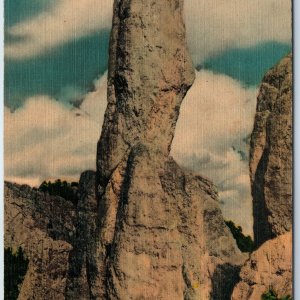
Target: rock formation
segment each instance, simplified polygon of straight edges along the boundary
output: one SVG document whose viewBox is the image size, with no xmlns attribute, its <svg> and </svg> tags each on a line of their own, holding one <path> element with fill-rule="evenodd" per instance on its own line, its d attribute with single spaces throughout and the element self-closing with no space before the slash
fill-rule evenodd
<svg viewBox="0 0 300 300">
<path fill-rule="evenodd" d="M 97 192 L 99 212 L 99 227 L 96 258 L 97 270 L 91 278 L 92 294 L 95 299 L 229 299 L 240 265 L 244 259 L 223 220 L 214 187 L 208 180 L 182 171 L 169 155 L 170 148 L 181 103 L 194 79 L 194 70 L 186 47 L 184 23 L 182 19 L 183 0 L 129 1 L 115 1 L 113 24 L 110 46 L 110 55 L 108 85 L 108 103 L 101 137 L 98 144 L 97 165 Z"/>
<path fill-rule="evenodd" d="M 265 242 L 259 249 L 252 253 L 250 258 L 243 267 L 240 274 L 241 280 L 234 289 L 232 297 L 232 300 L 242 300 L 240 299 L 254 300 L 261 299 L 261 295 L 272 289 L 280 299 L 281 298 L 292 294 L 292 284 L 293 280 L 292 263 L 292 236 L 291 231 L 272 240 Z"/>
<path fill-rule="evenodd" d="M 74 249 L 70 252 L 69 261 L 69 269 L 66 288 L 66 295 L 65 299 L 79 299 L 83 300 L 88 299 L 92 299 L 90 277 L 96 267 L 96 263 L 94 259 L 96 251 L 95 237 L 97 225 L 97 205 L 95 185 L 95 172 L 91 171 L 82 172 L 79 183 L 78 194 L 78 203 L 76 209 L 77 214 L 74 223 L 75 230 L 74 237 L 71 242 Z"/>
<path fill-rule="evenodd" d="M 250 173 L 252 189 L 253 203 L 254 229 L 254 241 L 257 248 L 264 242 L 272 238 L 291 230 L 292 226 L 292 56 L 291 54 L 286 57 L 266 74 L 262 82 L 257 102 L 257 109 L 254 126 L 251 138 L 250 167 Z"/>
<path fill-rule="evenodd" d="M 271 288 L 280 296 L 291 294 L 291 277 L 292 237 L 290 232 L 292 223 L 291 172 L 292 165 L 291 100 L 291 54 L 266 75 L 262 84 L 258 101 L 254 128 L 251 139 L 250 170 L 254 208 L 254 231 L 256 247 L 261 247 L 252 254 L 239 275 L 240 268 L 246 258 L 239 250 L 223 219 L 219 205 L 217 191 L 209 180 L 181 169 L 169 154 L 181 103 L 194 80 L 194 70 L 187 50 L 183 15 L 183 0 L 114 0 L 113 26 L 111 34 L 108 82 L 108 103 L 102 132 L 97 149 L 97 172 L 87 171 L 82 174 L 79 185 L 77 205 L 60 197 L 55 197 L 24 186 L 5 183 L 5 247 L 17 248 L 21 246 L 29 260 L 29 268 L 20 291 L 19 299 L 36 299 L 177 300 L 206 300 L 247 299 L 259 299 L 264 292 Z"/>
<path fill-rule="evenodd" d="M 136 255 L 139 266 L 138 273 L 134 266 L 135 260 L 130 264 L 125 259 L 125 268 L 138 281 L 131 283 L 140 286 L 140 280 L 149 280 L 152 284 L 147 288 L 156 293 L 155 279 L 164 283 L 168 282 L 167 274 L 174 284 L 161 291 L 166 299 L 223 299 L 228 299 L 234 284 L 238 279 L 239 266 L 244 258 L 240 254 L 222 219 L 215 188 L 208 180 L 192 174 L 184 173 L 171 158 L 167 159 L 161 175 L 161 183 L 165 194 L 162 203 L 170 201 L 164 209 L 168 212 L 164 214 L 154 206 L 155 217 L 149 218 L 145 222 L 160 222 L 161 225 L 151 227 L 138 225 L 125 234 L 133 234 L 132 246 L 124 242 L 122 246 L 140 248 L 133 252 L 132 256 Z M 100 275 L 97 270 L 98 264 L 97 257 L 101 249 L 96 249 L 95 236 L 97 224 L 97 204 L 95 194 L 95 172 L 89 171 L 82 174 L 78 190 L 79 198 L 77 207 L 65 199 L 44 194 L 29 187 L 5 183 L 5 247 L 17 248 L 21 246 L 30 261 L 29 268 L 22 286 L 19 299 L 54 299 L 106 299 L 99 296 L 99 285 L 92 280 Z M 146 270 L 150 264 L 143 265 L 144 258 L 146 262 L 156 260 L 152 275 Z M 140 293 L 146 297 L 147 291 L 142 286 Z M 129 215 L 134 223 L 137 216 Z M 127 291 L 122 297 L 127 297 Z"/>
<path fill-rule="evenodd" d="M 185 38 L 185 27 L 182 19 L 183 1 L 179 0 L 164 1 L 160 0 L 152 1 L 130 1 L 123 0 L 114 2 L 114 13 L 110 45 L 108 84 L 108 103 L 100 141 L 98 145 L 97 164 L 100 195 L 104 192 L 113 172 L 126 158 L 134 145 L 142 144 L 166 156 L 169 152 L 181 103 L 186 93 L 194 80 L 194 70 L 187 50 Z"/>
<path fill-rule="evenodd" d="M 4 220 L 5 228 L 5 248 L 17 249 L 21 247 L 29 261 L 29 268 L 20 291 L 19 299 L 91 299 L 89 276 L 95 265 L 91 251 L 95 251 L 95 233 L 97 217 L 97 203 L 95 195 L 95 171 L 86 171 L 81 176 L 78 191 L 78 203 L 76 207 L 72 202 L 57 196 L 51 196 L 25 185 L 21 186 L 16 184 L 6 183 L 4 188 L 5 194 L 5 216 Z"/>
<path fill-rule="evenodd" d="M 250 300 L 260 299 L 262 295 L 270 290 L 274 291 L 279 298 L 292 295 L 292 184 L 292 55 L 290 54 L 267 73 L 263 80 L 257 102 L 257 110 L 251 139 L 250 160 L 250 174 L 252 188 L 255 244 L 258 249 L 250 255 L 250 259 L 245 264 L 240 272 L 241 281 L 235 286 L 232 296 L 232 300 L 237 300 L 241 299 Z"/>
<path fill-rule="evenodd" d="M 19 299 L 65 299 L 65 291 L 69 266 L 69 255 L 72 250 L 71 242 L 75 229 L 74 227 L 75 211 L 72 203 L 59 197 L 52 197 L 31 189 L 27 186 L 20 186 L 6 183 L 4 191 L 5 195 L 4 207 L 5 209 L 5 235 L 4 244 L 5 248 L 16 249 L 21 246 L 29 260 L 29 266 L 20 292 Z"/>
<path fill-rule="evenodd" d="M 183 0 L 153 0 L 149 1 L 131 0 L 115 0 L 113 24 L 111 36 L 108 87 L 108 103 L 102 132 L 97 151 L 97 173 L 87 172 L 82 174 L 79 185 L 77 206 L 59 197 L 52 197 L 26 187 L 6 184 L 6 247 L 22 247 L 31 263 L 21 290 L 20 299 L 152 299 L 184 300 L 229 299 L 234 285 L 238 280 L 238 272 L 245 259 L 224 222 L 219 205 L 216 189 L 210 181 L 202 177 L 182 170 L 169 155 L 170 148 L 181 103 L 194 79 L 194 70 L 186 47 L 184 23 L 182 19 Z"/>
</svg>

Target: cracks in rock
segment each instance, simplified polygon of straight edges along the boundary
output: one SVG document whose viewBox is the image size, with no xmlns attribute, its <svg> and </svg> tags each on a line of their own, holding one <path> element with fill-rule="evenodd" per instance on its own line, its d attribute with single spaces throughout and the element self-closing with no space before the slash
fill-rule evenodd
<svg viewBox="0 0 300 300">
<path fill-rule="evenodd" d="M 189 295 L 187 294 L 189 294 L 188 290 L 192 287 L 192 284 L 185 269 L 185 263 L 183 263 L 182 266 L 182 277 L 184 281 L 185 285 L 184 292 L 183 298 L 184 296 L 184 300 L 190 300 Z"/>
<path fill-rule="evenodd" d="M 211 299 L 228 300 L 230 300 L 234 286 L 238 283 L 240 279 L 239 274 L 241 267 L 232 265 L 227 263 L 221 265 L 218 265 L 216 268 L 213 274 L 212 279 L 212 286 Z"/>
<path fill-rule="evenodd" d="M 268 220 L 268 216 L 271 214 L 267 207 L 265 199 L 265 193 L 264 189 L 265 183 L 265 174 L 267 170 L 269 154 L 269 147 L 265 147 L 262 155 L 258 165 L 256 171 L 252 188 L 253 207 L 254 223 L 253 227 L 254 233 L 254 244 L 257 249 L 261 244 L 267 240 L 271 239 L 275 236 L 272 232 L 271 225 Z"/>
<path fill-rule="evenodd" d="M 112 274 L 110 274 L 110 268 L 115 266 L 110 262 L 113 260 L 113 256 L 116 252 L 115 248 L 120 235 L 122 231 L 122 227 L 124 226 L 124 219 L 126 215 L 124 211 L 128 202 L 128 193 L 130 182 L 131 177 L 134 166 L 134 149 L 132 149 L 129 154 L 127 161 L 125 172 L 126 176 L 124 177 L 119 197 L 119 200 L 116 215 L 116 221 L 115 225 L 114 234 L 112 241 L 110 244 L 105 245 L 105 251 L 104 266 L 105 270 L 104 283 L 106 287 L 105 291 L 107 294 L 110 286 L 114 286 L 109 284 Z M 109 299 L 111 298 L 106 298 Z"/>
</svg>

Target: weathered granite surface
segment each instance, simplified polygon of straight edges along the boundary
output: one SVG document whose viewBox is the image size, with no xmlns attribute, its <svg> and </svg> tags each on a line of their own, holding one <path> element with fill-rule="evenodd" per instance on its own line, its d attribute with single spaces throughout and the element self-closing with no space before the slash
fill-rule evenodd
<svg viewBox="0 0 300 300">
<path fill-rule="evenodd" d="M 249 300 L 260 299 L 263 293 L 273 290 L 279 298 L 292 294 L 293 275 L 292 268 L 292 162 L 292 54 L 284 58 L 266 74 L 261 85 L 257 101 L 257 108 L 251 140 L 250 159 L 250 174 L 252 189 L 254 225 L 254 240 L 257 250 L 251 254 L 249 259 L 242 268 L 240 275 L 240 282 L 235 286 L 232 296 L 232 300 L 244 299 Z"/>
<path fill-rule="evenodd" d="M 5 183 L 4 192 L 4 207 L 5 211 L 4 218 L 4 244 L 5 248 L 18 249 L 20 246 L 29 260 L 29 267 L 20 291 L 19 299 L 65 299 L 65 290 L 69 267 L 69 255 L 72 250 L 71 241 L 75 232 L 74 222 L 76 215 L 74 207 L 71 202 L 59 197 L 51 197 L 32 189 L 27 186 L 21 186 L 9 183 Z"/>
<path fill-rule="evenodd" d="M 251 254 L 250 258 L 242 268 L 240 275 L 241 281 L 235 286 L 232 297 L 232 300 L 254 300 L 261 299 L 262 294 L 263 294 L 270 290 L 274 291 L 280 299 L 286 296 L 292 296 L 293 273 L 292 268 L 292 232 L 288 232 L 264 243 L 256 251 Z"/>
<path fill-rule="evenodd" d="M 108 103 L 101 137 L 98 144 L 97 165 L 97 195 L 99 203 L 99 230 L 96 256 L 98 275 L 92 278 L 92 294 L 97 299 L 229 299 L 234 284 L 237 280 L 238 271 L 245 258 L 238 249 L 222 217 L 216 192 L 211 182 L 201 177 L 182 171 L 169 155 L 172 140 L 182 100 L 194 80 L 194 70 L 186 47 L 182 0 L 161 1 L 115 1 L 113 24 L 110 46 L 110 57 L 108 83 Z"/>
<path fill-rule="evenodd" d="M 250 165 L 250 175 L 252 188 L 253 204 L 254 228 L 254 241 L 257 247 L 267 240 L 282 234 L 292 229 L 292 56 L 291 54 L 286 57 L 277 65 L 268 72 L 263 79 L 257 101 L 257 110 L 255 118 L 254 127 L 251 138 Z"/>
</svg>

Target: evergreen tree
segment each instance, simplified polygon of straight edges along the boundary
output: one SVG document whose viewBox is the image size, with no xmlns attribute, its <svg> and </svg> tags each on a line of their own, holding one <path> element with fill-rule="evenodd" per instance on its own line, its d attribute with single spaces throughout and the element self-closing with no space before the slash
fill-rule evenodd
<svg viewBox="0 0 300 300">
<path fill-rule="evenodd" d="M 23 281 L 28 268 L 29 261 L 25 256 L 23 251 L 20 246 L 16 253 L 13 253 L 12 249 L 8 248 L 4 250 L 4 300 L 14 300 L 18 298 L 19 292 L 19 286 Z"/>
<path fill-rule="evenodd" d="M 254 248 L 254 245 L 252 240 L 250 236 L 246 236 L 243 234 L 241 226 L 236 226 L 234 222 L 232 221 L 225 221 L 226 224 L 229 228 L 233 236 L 237 243 L 237 245 L 242 252 L 252 252 Z"/>
</svg>

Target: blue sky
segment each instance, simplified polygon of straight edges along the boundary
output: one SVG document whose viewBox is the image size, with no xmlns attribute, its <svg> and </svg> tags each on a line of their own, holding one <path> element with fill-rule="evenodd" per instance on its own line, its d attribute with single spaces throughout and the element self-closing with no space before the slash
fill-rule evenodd
<svg viewBox="0 0 300 300">
<path fill-rule="evenodd" d="M 86 92 L 92 88 L 94 79 L 104 74 L 107 68 L 108 52 L 109 31 L 107 30 L 67 43 L 53 50 L 49 53 L 28 59 L 20 60 L 6 59 L 5 68 L 5 105 L 13 109 L 22 105 L 27 98 L 39 94 L 47 94 L 66 104 L 73 101 L 81 99 Z M 201 66 L 216 73 L 225 74 L 249 86 L 259 84 L 265 72 L 290 51 L 291 45 L 275 42 L 266 42 L 247 48 L 234 48 L 228 49 L 221 54 L 210 57 L 197 67 Z"/>
<path fill-rule="evenodd" d="M 12 181 L 37 185 L 44 180 L 59 178 L 70 180 L 78 180 L 80 173 L 87 169 L 95 169 L 96 143 L 100 134 L 106 103 L 106 75 L 108 56 L 108 47 L 112 13 L 112 0 L 52 0 L 5 0 L 5 178 Z M 288 53 L 291 48 L 291 0 L 209 0 L 190 0 L 185 2 L 185 10 L 188 46 L 197 71 L 196 81 L 183 103 L 171 153 L 180 164 L 212 179 L 218 187 L 224 215 L 242 225 L 247 232 L 251 233 L 251 201 L 247 154 L 249 149 L 246 141 L 252 129 L 259 83 L 266 71 Z M 80 108 L 74 108 L 70 103 L 81 100 Z"/>
<path fill-rule="evenodd" d="M 5 105 L 13 109 L 21 106 L 27 98 L 35 95 L 44 94 L 50 95 L 59 101 L 66 103 L 81 99 L 86 92 L 92 88 L 94 79 L 104 73 L 107 68 L 109 33 L 109 29 L 102 29 L 97 32 L 74 39 L 60 45 L 48 52 L 39 54 L 29 58 L 20 59 L 6 58 L 5 63 Z M 273 41 L 264 41 L 258 44 L 243 48 L 237 47 L 231 47 L 220 53 L 212 55 L 198 65 L 215 72 L 225 74 L 242 82 L 247 85 L 258 85 L 264 73 L 290 51 L 290 44 Z M 5 0 L 5 12 L 6 44 L 13 43 L 15 38 L 7 33 L 8 29 L 17 24 L 35 17 L 44 11 L 51 9 L 50 1 L 32 0 L 25 1 L 19 0 Z"/>
<path fill-rule="evenodd" d="M 239 81 L 248 86 L 258 85 L 261 81 L 264 74 L 282 58 L 291 51 L 291 45 L 287 43 L 281 43 L 274 41 L 268 41 L 270 42 L 265 42 L 246 48 L 231 48 L 218 55 L 213 56 L 204 61 L 201 65 L 206 69 L 211 70 L 217 73 L 225 74 Z"/>
<path fill-rule="evenodd" d="M 89 90 L 93 87 L 93 81 L 104 73 L 107 68 L 109 31 L 103 31 L 86 37 L 71 41 L 52 50 L 51 53 L 43 54 L 32 58 L 20 60 L 6 59 L 5 64 L 5 104 L 11 108 L 15 108 L 22 105 L 27 98 L 39 94 L 47 94 L 52 96 L 56 99 L 65 103 L 80 98 Z"/>
<path fill-rule="evenodd" d="M 69 41 L 53 49 L 48 53 L 44 53 L 28 58 L 22 60 L 9 58 L 5 60 L 5 105 L 13 109 L 21 106 L 27 98 L 36 95 L 45 94 L 50 95 L 59 101 L 67 104 L 71 101 L 80 100 L 87 91 L 93 88 L 93 81 L 104 73 L 107 68 L 109 34 L 109 30 L 102 29 L 95 33 L 75 39 Z M 5 0 L 5 28 L 7 29 L 14 25 L 34 17 L 45 10 L 47 11 L 50 7 L 49 1 L 43 0 Z M 9 35 L 6 29 L 5 43 L 13 43 L 14 38 Z"/>
<path fill-rule="evenodd" d="M 41 0 L 30 0 L 26 1 L 16 0 L 18 1 L 5 0 L 4 3 L 5 25 L 7 27 L 11 26 L 17 23 L 21 22 L 25 20 L 33 17 L 43 11 L 49 8 L 55 1 Z"/>
</svg>

